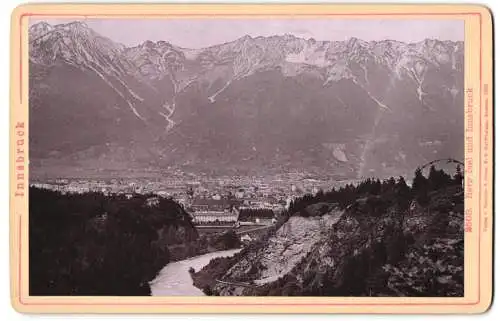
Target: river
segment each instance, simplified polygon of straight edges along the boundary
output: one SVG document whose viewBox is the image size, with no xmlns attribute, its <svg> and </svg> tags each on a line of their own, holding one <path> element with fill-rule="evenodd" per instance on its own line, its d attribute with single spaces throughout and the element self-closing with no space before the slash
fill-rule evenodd
<svg viewBox="0 0 500 321">
<path fill-rule="evenodd" d="M 220 251 L 214 252 L 167 264 L 160 272 L 156 278 L 150 283 L 151 291 L 152 296 L 203 296 L 205 295 L 201 290 L 194 286 L 191 276 L 189 272 L 191 266 L 197 272 L 209 263 L 211 259 L 219 257 L 229 257 L 242 250 L 240 249 L 231 249 L 233 250 Z"/>
</svg>

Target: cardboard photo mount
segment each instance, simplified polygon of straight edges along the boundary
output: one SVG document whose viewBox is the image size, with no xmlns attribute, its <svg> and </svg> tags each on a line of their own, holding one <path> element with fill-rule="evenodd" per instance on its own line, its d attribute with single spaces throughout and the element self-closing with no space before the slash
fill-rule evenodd
<svg viewBox="0 0 500 321">
<path fill-rule="evenodd" d="M 10 226 L 11 236 L 10 249 L 11 293 L 12 305 L 17 311 L 25 313 L 410 313 L 481 313 L 487 311 L 492 301 L 493 171 L 493 142 L 492 15 L 488 8 L 478 5 L 447 5 L 313 4 L 87 4 L 30 4 L 17 7 L 12 14 L 11 30 L 10 163 Z M 28 253 L 29 235 L 28 231 L 29 151 L 29 57 L 28 30 L 30 18 L 57 18 L 63 18 L 164 19 L 211 19 L 215 17 L 227 19 L 247 18 L 254 19 L 268 18 L 323 19 L 463 19 L 465 28 L 464 55 L 465 73 L 464 86 L 465 214 L 467 225 L 465 233 L 465 294 L 463 298 L 353 297 L 56 297 L 29 296 L 29 257 Z"/>
</svg>

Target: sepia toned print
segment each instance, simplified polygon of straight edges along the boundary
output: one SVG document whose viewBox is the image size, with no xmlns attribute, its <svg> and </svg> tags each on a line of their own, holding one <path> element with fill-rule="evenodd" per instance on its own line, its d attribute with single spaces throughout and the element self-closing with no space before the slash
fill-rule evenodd
<svg viewBox="0 0 500 321">
<path fill-rule="evenodd" d="M 29 123 L 17 122 L 17 132 L 29 132 L 29 155 L 15 154 L 29 160 L 29 189 L 17 183 L 14 196 L 28 200 L 27 233 L 26 291 L 29 298 L 84 297 L 202 297 L 270 297 L 347 299 L 368 298 L 379 305 L 389 298 L 469 300 L 472 288 L 466 272 L 470 270 L 468 234 L 478 233 L 471 205 L 480 196 L 473 193 L 474 153 L 466 141 L 475 128 L 472 107 L 479 92 L 468 82 L 467 20 L 446 16 L 430 19 L 421 16 L 392 19 L 381 17 L 310 17 L 272 16 L 255 19 L 243 16 L 181 19 L 155 18 L 48 16 L 26 18 L 26 94 Z M 416 32 L 404 32 L 410 24 Z"/>
</svg>

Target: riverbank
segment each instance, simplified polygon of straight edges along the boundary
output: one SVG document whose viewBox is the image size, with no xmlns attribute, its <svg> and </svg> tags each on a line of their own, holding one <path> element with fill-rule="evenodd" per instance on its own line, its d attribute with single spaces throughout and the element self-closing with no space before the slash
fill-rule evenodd
<svg viewBox="0 0 500 321">
<path fill-rule="evenodd" d="M 168 244 L 169 262 L 175 262 L 184 260 L 206 254 L 219 251 L 223 251 L 238 248 L 242 245 L 238 235 L 236 234 L 234 230 L 227 230 L 218 233 L 202 234 L 197 232 L 199 236 L 197 239 L 187 242 L 183 242 L 175 244 Z"/>
</svg>

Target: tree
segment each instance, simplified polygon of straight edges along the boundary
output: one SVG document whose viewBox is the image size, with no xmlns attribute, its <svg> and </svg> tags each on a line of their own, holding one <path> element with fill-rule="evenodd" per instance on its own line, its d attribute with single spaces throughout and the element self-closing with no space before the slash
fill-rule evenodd
<svg viewBox="0 0 500 321">
<path fill-rule="evenodd" d="M 423 206 L 427 205 L 427 204 L 429 200 L 428 193 L 428 180 L 423 176 L 421 168 L 417 168 L 415 172 L 415 176 L 413 180 L 412 187 L 412 192 L 415 196 L 418 203 Z"/>
<path fill-rule="evenodd" d="M 415 174 L 412 185 L 412 192 L 415 192 L 413 193 L 418 194 L 419 191 L 426 190 L 427 186 L 427 180 L 423 174 L 422 175 L 422 170 L 421 168 L 417 168 L 415 172 Z"/>
<path fill-rule="evenodd" d="M 388 179 L 383 181 L 381 188 L 381 192 L 385 194 L 386 193 L 392 193 L 396 184 L 396 181 L 393 176 Z"/>
<path fill-rule="evenodd" d="M 325 194 L 323 190 L 322 189 L 318 189 L 320 190 L 315 194 L 317 195 L 315 195 L 317 199 L 322 201 L 323 199 L 324 201 Z"/>
<path fill-rule="evenodd" d="M 400 176 L 397 183 L 395 187 L 397 203 L 400 208 L 402 209 L 406 209 L 409 205 L 409 204 L 411 197 L 411 193 L 410 189 L 406 183 L 405 179 L 401 176 Z"/>
<path fill-rule="evenodd" d="M 370 191 L 371 194 L 376 195 L 380 194 L 380 193 L 382 189 L 382 185 L 379 179 L 377 179 L 372 181 Z"/>
<path fill-rule="evenodd" d="M 442 170 L 437 170 L 433 164 L 430 168 L 428 182 L 429 182 L 429 186 L 431 190 L 437 190 L 446 186 L 449 185 L 450 181 L 451 181 L 451 177 Z"/>
<path fill-rule="evenodd" d="M 453 178 L 454 183 L 457 185 L 462 185 L 464 176 L 463 175 L 462 170 L 460 165 L 457 165 L 456 168 L 456 172 Z"/>
</svg>

